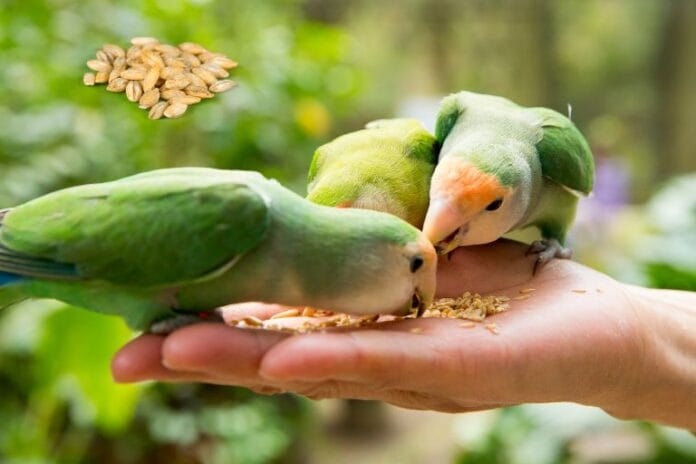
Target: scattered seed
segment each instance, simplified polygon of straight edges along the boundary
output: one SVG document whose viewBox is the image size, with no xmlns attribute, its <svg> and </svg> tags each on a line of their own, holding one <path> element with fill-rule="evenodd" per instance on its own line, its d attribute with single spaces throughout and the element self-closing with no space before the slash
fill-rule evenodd
<svg viewBox="0 0 696 464">
<path fill-rule="evenodd" d="M 596 291 L 598 293 L 603 293 L 603 291 L 599 288 L 597 288 Z"/>
<path fill-rule="evenodd" d="M 316 310 L 310 307 L 305 307 L 302 313 L 302 316 L 305 317 L 312 317 L 315 315 L 316 311 Z"/>
<path fill-rule="evenodd" d="M 300 311 L 296 309 L 288 309 L 290 310 L 283 311 L 275 314 L 269 319 L 275 319 L 291 317 L 296 317 L 300 315 Z"/>
<path fill-rule="evenodd" d="M 586 290 L 582 289 L 572 289 L 571 291 L 575 293 L 577 293 L 581 294 L 586 293 Z"/>
<path fill-rule="evenodd" d="M 92 72 L 88 72 L 83 75 L 83 83 L 88 86 L 94 86 L 95 84 L 95 76 Z"/>
<path fill-rule="evenodd" d="M 477 325 L 473 322 L 469 322 L 471 321 L 467 322 L 464 322 L 458 325 L 461 327 L 466 328 L 472 328 L 476 326 Z"/>
<path fill-rule="evenodd" d="M 531 294 L 524 294 L 513 298 L 513 300 L 525 300 L 530 298 L 531 296 Z"/>
<path fill-rule="evenodd" d="M 488 323 L 483 326 L 487 329 L 487 330 L 493 334 L 498 335 L 499 333 L 499 329 L 496 323 Z"/>
<path fill-rule="evenodd" d="M 236 86 L 235 82 L 231 80 L 220 80 L 211 85 L 210 85 L 209 89 L 211 92 L 218 93 L 224 92 Z"/>
<path fill-rule="evenodd" d="M 164 111 L 164 116 L 170 119 L 178 118 L 183 115 L 186 111 L 188 107 L 185 103 L 171 103 Z"/>
<path fill-rule="evenodd" d="M 254 316 L 246 316 L 241 320 L 245 323 L 250 326 L 258 327 L 263 326 L 263 321 L 260 319 Z"/>
<path fill-rule="evenodd" d="M 160 101 L 151 107 L 148 116 L 149 119 L 154 120 L 161 119 L 164 114 L 165 109 L 169 106 L 168 102 L 164 101 L 164 102 Z"/>
<path fill-rule="evenodd" d="M 227 70 L 234 67 L 238 64 L 222 54 L 209 51 L 202 46 L 191 42 L 184 42 L 178 47 L 161 43 L 154 37 L 134 37 L 131 41 L 132 45 L 126 50 L 115 44 L 106 44 L 95 52 L 96 59 L 87 60 L 87 66 L 97 73 L 86 73 L 83 77 L 83 83 L 88 86 L 105 83 L 110 92 L 125 92 L 128 99 L 137 103 L 141 109 L 149 109 L 148 118 L 159 119 L 163 116 L 171 118 L 178 117 L 185 113 L 189 105 L 200 103 L 201 99 L 213 98 L 216 93 L 228 90 L 236 85 L 232 80 L 217 81 L 230 75 Z M 168 99 L 168 103 L 159 101 Z"/>
<path fill-rule="evenodd" d="M 521 294 L 528 294 L 533 292 L 537 290 L 534 288 L 526 288 L 519 290 L 520 295 Z"/>
<path fill-rule="evenodd" d="M 411 328 L 409 331 L 412 333 L 416 334 L 423 333 L 424 329 L 419 327 L 415 327 L 417 328 Z"/>
</svg>

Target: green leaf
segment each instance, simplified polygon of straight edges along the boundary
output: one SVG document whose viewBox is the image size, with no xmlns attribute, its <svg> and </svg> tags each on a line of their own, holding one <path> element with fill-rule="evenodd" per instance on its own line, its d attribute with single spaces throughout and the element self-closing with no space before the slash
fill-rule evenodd
<svg viewBox="0 0 696 464">
<path fill-rule="evenodd" d="M 71 414 L 76 422 L 95 426 L 104 432 L 110 434 L 117 433 L 128 426 L 133 417 L 141 389 L 138 385 L 117 385 L 112 379 L 110 371 L 110 362 L 115 351 L 132 337 L 132 333 L 120 318 L 103 316 L 68 306 L 64 307 L 47 317 L 44 323 L 44 333 L 38 348 L 35 368 L 39 384 L 53 394 L 68 400 L 71 406 Z"/>
</svg>

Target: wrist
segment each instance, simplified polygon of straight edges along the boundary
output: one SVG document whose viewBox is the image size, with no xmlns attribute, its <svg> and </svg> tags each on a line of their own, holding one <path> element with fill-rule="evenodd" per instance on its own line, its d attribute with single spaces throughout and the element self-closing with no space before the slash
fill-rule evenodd
<svg viewBox="0 0 696 464">
<path fill-rule="evenodd" d="M 696 294 L 676 291 L 650 289 L 624 285 L 630 308 L 634 315 L 637 329 L 638 348 L 631 361 L 622 366 L 626 368 L 616 388 L 598 405 L 611 414 L 624 419 L 644 419 L 696 430 Z"/>
</svg>

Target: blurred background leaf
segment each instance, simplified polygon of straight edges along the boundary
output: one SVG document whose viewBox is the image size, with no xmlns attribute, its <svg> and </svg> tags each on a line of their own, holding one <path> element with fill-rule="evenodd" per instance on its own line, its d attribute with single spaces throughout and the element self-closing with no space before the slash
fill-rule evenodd
<svg viewBox="0 0 696 464">
<path fill-rule="evenodd" d="M 597 188 L 593 197 L 582 202 L 572 238 L 579 260 L 625 281 L 660 287 L 696 290 L 696 85 L 696 2 L 689 0 L 402 0 L 394 3 L 359 0 L 268 0 L 261 2 L 210 0 L 2 0 L 0 27 L 0 209 L 60 188 L 88 182 L 99 182 L 158 167 L 192 165 L 259 170 L 303 194 L 306 169 L 316 146 L 374 119 L 399 115 L 419 118 L 432 128 L 440 97 L 461 89 L 504 95 L 523 104 L 549 106 L 563 112 L 571 103 L 573 119 L 588 137 L 597 161 Z M 29 302 L 0 313 L 0 462 L 198 463 L 347 462 L 575 463 L 604 462 L 669 463 L 696 462 L 696 440 L 685 432 L 637 422 L 617 422 L 600 411 L 575 405 L 533 405 L 477 414 L 453 415 L 407 411 L 361 403 L 313 402 L 290 395 L 262 397 L 242 389 L 205 385 L 114 385 L 108 371 L 111 354 L 132 336 L 120 321 L 51 302 Z M 241 62 L 233 77 L 240 86 L 190 110 L 179 120 L 154 122 L 122 96 L 81 85 L 84 64 L 104 42 L 125 44 L 135 35 L 155 36 L 168 43 L 195 41 Z"/>
</svg>

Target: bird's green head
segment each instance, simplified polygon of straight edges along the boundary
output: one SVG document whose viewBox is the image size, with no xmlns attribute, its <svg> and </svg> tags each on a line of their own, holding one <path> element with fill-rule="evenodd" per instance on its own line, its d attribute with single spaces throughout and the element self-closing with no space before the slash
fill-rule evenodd
<svg viewBox="0 0 696 464">
<path fill-rule="evenodd" d="M 459 246 L 473 245 L 492 242 L 508 232 L 524 215 L 529 199 L 529 191 L 525 187 L 529 185 L 529 167 L 514 157 L 474 156 L 465 157 L 457 156 L 448 156 L 441 160 L 434 172 L 431 184 L 430 203 L 426 216 L 423 231 L 441 253 L 446 253 Z"/>
</svg>

